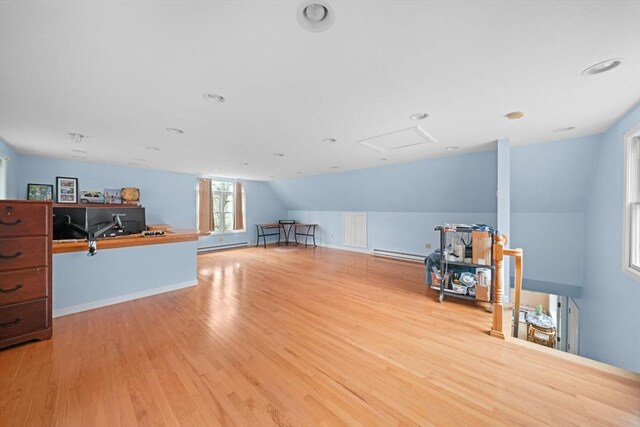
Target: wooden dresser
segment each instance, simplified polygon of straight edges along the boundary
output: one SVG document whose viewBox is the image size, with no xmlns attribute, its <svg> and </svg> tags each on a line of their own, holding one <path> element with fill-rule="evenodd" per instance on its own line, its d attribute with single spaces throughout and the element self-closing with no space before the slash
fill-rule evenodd
<svg viewBox="0 0 640 427">
<path fill-rule="evenodd" d="M 35 339 L 39 340 L 51 338 L 52 333 L 52 209 L 51 202 L 0 200 L 0 348 Z"/>
</svg>

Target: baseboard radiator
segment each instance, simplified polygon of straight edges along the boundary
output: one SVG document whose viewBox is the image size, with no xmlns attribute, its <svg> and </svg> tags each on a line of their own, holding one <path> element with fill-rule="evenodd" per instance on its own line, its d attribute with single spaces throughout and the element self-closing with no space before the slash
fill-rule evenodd
<svg viewBox="0 0 640 427">
<path fill-rule="evenodd" d="M 210 246 L 206 247 L 198 248 L 197 253 L 199 254 L 217 251 L 220 250 L 226 250 L 231 249 L 248 247 L 249 246 L 249 242 L 239 242 L 237 243 L 233 243 L 222 245 Z"/>
<path fill-rule="evenodd" d="M 405 253 L 401 252 L 391 251 L 380 249 L 373 249 L 371 253 L 375 256 L 402 260 L 423 263 L 425 259 L 425 256 L 421 255 Z"/>
</svg>

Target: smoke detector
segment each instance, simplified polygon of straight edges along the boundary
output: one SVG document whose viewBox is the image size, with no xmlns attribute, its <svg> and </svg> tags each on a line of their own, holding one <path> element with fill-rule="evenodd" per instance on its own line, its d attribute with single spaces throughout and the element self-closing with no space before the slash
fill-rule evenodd
<svg viewBox="0 0 640 427">
<path fill-rule="evenodd" d="M 297 18 L 300 25 L 307 30 L 313 32 L 322 32 L 331 27 L 334 21 L 334 14 L 332 9 L 326 1 L 322 0 L 309 0 L 301 3 L 297 12 Z"/>
</svg>

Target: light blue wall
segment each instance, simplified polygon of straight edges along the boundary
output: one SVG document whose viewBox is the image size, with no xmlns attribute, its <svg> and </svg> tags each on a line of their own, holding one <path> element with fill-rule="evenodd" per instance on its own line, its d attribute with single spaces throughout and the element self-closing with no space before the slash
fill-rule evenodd
<svg viewBox="0 0 640 427">
<path fill-rule="evenodd" d="M 366 212 L 368 229 L 367 250 L 381 249 L 420 255 L 427 255 L 439 246 L 439 235 L 434 231 L 435 227 L 444 223 L 484 223 L 495 225 L 496 196 L 496 162 L 495 151 L 432 159 L 368 169 L 278 181 L 270 183 L 275 192 L 285 203 L 289 209 L 288 218 L 304 222 L 319 223 L 318 243 L 331 246 L 342 246 L 342 212 Z M 433 245 L 430 249 L 425 248 L 426 243 Z"/>
<path fill-rule="evenodd" d="M 434 230 L 435 226 L 447 223 L 476 223 L 495 224 L 496 218 L 495 214 L 480 212 L 458 213 L 450 212 L 446 213 L 412 212 L 367 212 L 368 238 L 366 251 L 379 249 L 426 256 L 439 246 L 439 233 Z M 320 244 L 330 246 L 342 246 L 342 212 L 332 211 L 288 211 L 288 218 L 305 223 L 316 223 L 320 225 L 315 240 Z M 433 247 L 428 249 L 424 246 L 428 243 Z"/>
<path fill-rule="evenodd" d="M 602 135 L 592 135 L 590 136 L 516 147 L 512 148 L 511 184 L 512 188 L 511 203 L 512 212 L 585 212 L 587 200 L 593 178 L 593 170 L 600 145 Z"/>
<path fill-rule="evenodd" d="M 196 229 L 196 218 L 197 176 L 149 169 L 55 159 L 35 156 L 21 156 L 18 177 L 18 198 L 26 199 L 27 183 L 55 184 L 56 176 L 62 176 L 79 178 L 79 191 L 96 190 L 103 190 L 107 188 L 135 187 L 140 189 L 142 205 L 146 207 L 147 224 L 169 224 L 177 228 Z"/>
<path fill-rule="evenodd" d="M 511 144 L 509 139 L 499 139 L 497 142 L 497 205 L 497 228 L 501 234 L 511 237 Z M 503 283 L 511 283 L 507 281 L 510 277 L 511 267 L 511 262 L 505 262 L 502 274 Z M 509 302 L 509 292 L 504 292 L 503 301 Z M 506 249 L 510 247 L 511 242 L 507 241 L 505 245 Z"/>
<path fill-rule="evenodd" d="M 602 138 L 601 134 L 552 142 L 513 147 L 511 153 L 511 247 L 525 248 L 524 289 L 554 293 L 561 295 L 580 295 L 580 289 L 572 289 L 568 287 L 582 287 L 584 274 L 584 227 L 587 199 L 593 179 L 593 171 Z"/>
<path fill-rule="evenodd" d="M 246 220 L 245 228 L 247 232 L 218 234 L 200 237 L 198 247 L 201 248 L 243 242 L 255 243 L 257 238 L 255 224 L 262 223 L 270 223 L 275 222 L 286 217 L 286 208 L 267 183 L 258 181 L 242 181 L 245 194 L 246 208 L 245 216 Z"/>
<path fill-rule="evenodd" d="M 290 210 L 321 211 L 411 212 L 496 212 L 496 186 L 496 160 L 495 151 L 446 157 L 388 166 L 285 180 L 280 180 L 269 183 L 276 194 Z"/>
<path fill-rule="evenodd" d="M 597 162 L 592 172 L 593 178 L 587 203 L 585 226 L 584 288 L 581 297 L 577 299 L 580 310 L 580 353 L 584 356 L 632 370 L 640 373 L 640 281 L 622 271 L 622 249 L 623 169 L 623 133 L 640 123 L 640 106 L 637 106 L 604 134 L 602 142 L 596 154 Z"/>
<path fill-rule="evenodd" d="M 55 315 L 75 307 L 103 303 L 111 299 L 116 299 L 143 293 L 149 293 L 171 287 L 197 284 L 196 249 L 197 241 L 101 250 L 99 241 L 97 255 L 88 258 L 85 252 L 55 254 L 53 258 L 53 309 Z"/>
<path fill-rule="evenodd" d="M 18 173 L 20 157 L 5 141 L 0 138 L 0 157 L 8 158 L 7 165 L 7 194 L 6 192 L 7 199 L 18 199 Z"/>
</svg>

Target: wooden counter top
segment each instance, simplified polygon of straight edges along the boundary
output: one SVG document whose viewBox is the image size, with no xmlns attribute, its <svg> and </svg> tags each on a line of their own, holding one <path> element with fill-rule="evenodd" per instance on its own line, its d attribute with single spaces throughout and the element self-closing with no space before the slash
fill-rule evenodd
<svg viewBox="0 0 640 427">
<path fill-rule="evenodd" d="M 149 237 L 144 237 L 140 234 L 116 237 L 98 239 L 97 244 L 98 250 L 112 249 L 117 248 L 161 244 L 174 243 L 198 240 L 198 232 L 194 230 L 172 229 L 174 230 L 167 230 L 165 236 Z M 87 240 L 53 240 L 53 253 L 83 252 L 87 250 Z"/>
</svg>

